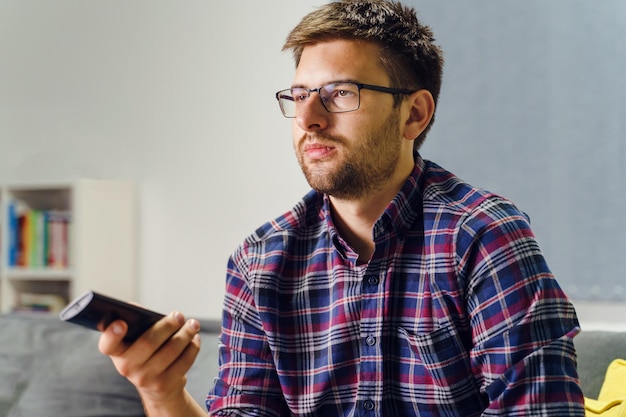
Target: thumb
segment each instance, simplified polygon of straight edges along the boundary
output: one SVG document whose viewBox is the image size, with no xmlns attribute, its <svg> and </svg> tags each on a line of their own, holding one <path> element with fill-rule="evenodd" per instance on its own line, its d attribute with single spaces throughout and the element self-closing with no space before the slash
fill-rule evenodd
<svg viewBox="0 0 626 417">
<path fill-rule="evenodd" d="M 121 354 L 128 346 L 122 341 L 128 330 L 128 326 L 123 320 L 116 320 L 109 325 L 102 333 L 99 339 L 98 347 L 101 353 L 110 356 L 115 356 Z"/>
</svg>

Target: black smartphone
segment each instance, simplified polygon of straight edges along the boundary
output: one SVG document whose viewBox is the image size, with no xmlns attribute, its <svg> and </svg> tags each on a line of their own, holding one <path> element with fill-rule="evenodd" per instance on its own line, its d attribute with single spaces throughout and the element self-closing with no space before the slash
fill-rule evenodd
<svg viewBox="0 0 626 417">
<path fill-rule="evenodd" d="M 119 319 L 125 321 L 128 325 L 128 331 L 124 339 L 125 342 L 131 343 L 135 340 L 156 322 L 165 315 L 92 291 L 91 290 L 71 301 L 61 312 L 60 315 L 61 320 L 80 325 L 95 330 L 102 331 L 112 322 Z"/>
</svg>

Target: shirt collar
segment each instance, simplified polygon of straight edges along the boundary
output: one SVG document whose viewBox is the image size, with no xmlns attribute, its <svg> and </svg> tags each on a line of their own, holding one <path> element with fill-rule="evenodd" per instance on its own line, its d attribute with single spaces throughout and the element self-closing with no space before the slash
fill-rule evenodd
<svg viewBox="0 0 626 417">
<path fill-rule="evenodd" d="M 378 236 L 384 237 L 389 230 L 393 229 L 398 237 L 403 237 L 408 229 L 414 224 L 418 217 L 420 212 L 419 208 L 422 202 L 423 175 L 425 168 L 425 164 L 419 153 L 415 153 L 414 157 L 415 163 L 413 170 L 398 193 L 383 213 L 381 217 L 374 225 L 374 239 L 376 240 Z"/>
<path fill-rule="evenodd" d="M 414 168 L 401 189 L 385 210 L 374 226 L 373 235 L 375 241 L 379 238 L 385 238 L 390 230 L 393 230 L 398 237 L 403 237 L 408 229 L 412 226 L 419 216 L 419 209 L 422 201 L 423 173 L 425 169 L 425 164 L 418 152 L 414 154 L 415 163 Z M 333 221 L 331 213 L 331 205 L 328 195 L 324 195 L 322 210 L 320 214 L 325 219 L 332 240 L 336 247 L 341 249 L 342 253 L 347 245 L 338 233 Z"/>
</svg>

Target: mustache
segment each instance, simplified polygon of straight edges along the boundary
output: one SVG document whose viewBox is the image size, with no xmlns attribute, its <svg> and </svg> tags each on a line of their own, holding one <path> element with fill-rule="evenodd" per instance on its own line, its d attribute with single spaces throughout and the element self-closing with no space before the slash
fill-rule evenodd
<svg viewBox="0 0 626 417">
<path fill-rule="evenodd" d="M 299 139 L 298 143 L 301 144 L 311 141 L 316 141 L 316 140 L 324 142 L 329 142 L 341 144 L 345 144 L 345 140 L 343 137 L 331 135 L 315 133 L 304 133 Z"/>
</svg>

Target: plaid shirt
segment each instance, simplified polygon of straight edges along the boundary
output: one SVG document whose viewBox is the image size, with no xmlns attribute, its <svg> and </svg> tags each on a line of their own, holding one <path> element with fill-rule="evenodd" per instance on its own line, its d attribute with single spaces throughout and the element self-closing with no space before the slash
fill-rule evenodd
<svg viewBox="0 0 626 417">
<path fill-rule="evenodd" d="M 363 264 L 334 228 L 328 197 L 312 191 L 287 214 L 262 226 L 235 251 L 228 263 L 222 334 L 219 342 L 220 370 L 206 403 L 211 414 L 245 416 L 584 416 L 583 395 L 578 384 L 573 337 L 580 331 L 574 309 L 550 272 L 524 215 L 506 199 L 470 186 L 438 166 L 416 155 L 415 170 L 372 229 L 376 249 L 369 263 Z"/>
</svg>

